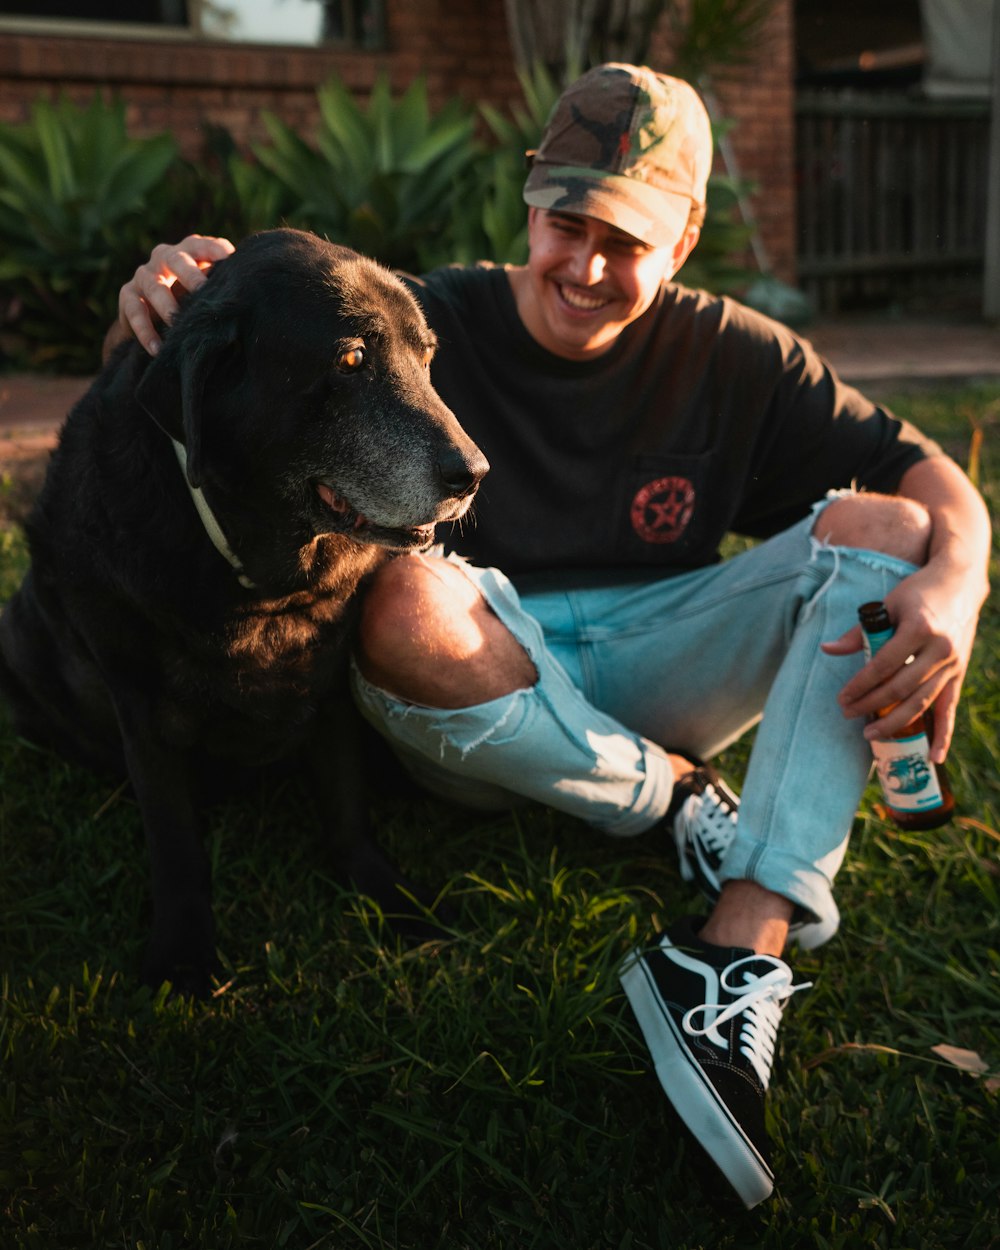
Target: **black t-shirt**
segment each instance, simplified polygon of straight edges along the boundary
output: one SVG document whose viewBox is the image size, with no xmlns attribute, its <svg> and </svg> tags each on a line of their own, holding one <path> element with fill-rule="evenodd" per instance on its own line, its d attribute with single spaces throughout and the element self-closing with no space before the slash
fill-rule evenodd
<svg viewBox="0 0 1000 1250">
<path fill-rule="evenodd" d="M 521 323 L 505 269 L 485 265 L 441 268 L 419 279 L 405 276 L 440 341 L 430 375 L 438 391 L 491 463 L 470 518 L 444 536 L 446 544 L 478 563 L 497 566 L 514 578 L 542 570 L 585 579 L 599 570 L 677 572 L 718 561 L 719 542 L 729 530 L 756 537 L 772 535 L 801 518 L 829 489 L 852 485 L 891 492 L 908 466 L 940 450 L 916 430 L 842 383 L 811 347 L 785 327 L 727 299 L 665 283 L 656 301 L 601 356 L 585 362 L 568 361 L 539 346 Z"/>
</svg>

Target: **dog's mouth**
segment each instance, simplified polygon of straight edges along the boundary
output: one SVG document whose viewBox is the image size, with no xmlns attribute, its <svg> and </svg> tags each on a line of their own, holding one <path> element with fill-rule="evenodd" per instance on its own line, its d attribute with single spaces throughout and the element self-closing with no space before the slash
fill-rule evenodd
<svg viewBox="0 0 1000 1250">
<path fill-rule="evenodd" d="M 325 514 L 333 523 L 328 530 L 346 535 L 361 543 L 372 543 L 398 550 L 425 550 L 433 544 L 435 532 L 434 523 L 410 527 L 390 527 L 379 525 L 353 507 L 351 503 L 324 481 L 318 481 L 315 486 L 316 492 L 323 505 Z"/>
</svg>

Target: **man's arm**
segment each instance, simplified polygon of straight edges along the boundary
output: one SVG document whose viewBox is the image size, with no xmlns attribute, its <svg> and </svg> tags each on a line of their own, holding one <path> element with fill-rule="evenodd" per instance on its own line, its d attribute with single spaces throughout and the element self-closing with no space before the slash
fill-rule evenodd
<svg viewBox="0 0 1000 1250">
<path fill-rule="evenodd" d="M 961 687 L 971 654 L 979 613 L 988 593 L 988 565 L 991 537 L 990 520 L 983 500 L 961 469 L 946 456 L 934 456 L 912 465 L 902 476 L 897 492 L 925 505 L 932 523 L 928 557 L 924 566 L 897 585 L 885 598 L 895 626 L 894 638 L 844 686 L 839 698 L 846 717 L 868 715 L 887 705 L 896 704 L 891 712 L 865 728 L 867 737 L 885 737 L 898 730 L 929 706 L 934 706 L 936 724 L 931 758 L 942 762 L 950 744 Z M 829 654 L 848 654 L 862 649 L 859 625 L 823 648 Z"/>
<path fill-rule="evenodd" d="M 179 304 L 179 295 L 192 292 L 205 281 L 205 270 L 236 250 L 227 239 L 192 234 L 176 245 L 160 244 L 154 248 L 148 261 L 138 267 L 132 279 L 122 287 L 119 296 L 119 316 L 104 338 L 103 360 L 121 343 L 134 336 L 149 354 L 156 355 L 161 345 L 158 327 L 169 324 Z"/>
</svg>

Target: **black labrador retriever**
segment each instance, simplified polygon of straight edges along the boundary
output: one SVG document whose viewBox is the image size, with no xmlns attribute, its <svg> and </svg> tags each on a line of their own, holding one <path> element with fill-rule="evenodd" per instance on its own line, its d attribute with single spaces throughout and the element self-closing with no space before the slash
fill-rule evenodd
<svg viewBox="0 0 1000 1250">
<path fill-rule="evenodd" d="M 248 238 L 181 307 L 155 360 L 134 343 L 121 348 L 68 417 L 28 529 L 32 567 L 0 620 L 0 685 L 22 734 L 102 771 L 127 773 L 141 810 L 151 861 L 153 921 L 142 977 L 204 996 L 217 969 L 208 865 L 197 828 L 202 776 L 294 756 L 309 763 L 338 875 L 394 914 L 406 903 L 396 886 L 410 888 L 368 836 L 356 715 L 346 685 L 346 662 L 360 586 L 383 559 L 430 545 L 436 524 L 462 517 L 489 465 L 430 385 L 428 368 L 435 342 L 416 303 L 399 279 L 371 261 L 305 233 L 277 229 Z"/>
</svg>

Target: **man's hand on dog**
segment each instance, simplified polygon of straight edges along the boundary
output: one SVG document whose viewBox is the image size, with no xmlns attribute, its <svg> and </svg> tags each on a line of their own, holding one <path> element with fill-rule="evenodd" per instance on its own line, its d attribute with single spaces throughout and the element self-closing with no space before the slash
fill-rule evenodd
<svg viewBox="0 0 1000 1250">
<path fill-rule="evenodd" d="M 116 347 L 133 335 L 150 355 L 156 355 L 162 345 L 158 328 L 170 322 L 183 296 L 197 289 L 205 280 L 205 272 L 212 264 L 230 255 L 236 249 L 228 239 L 191 234 L 176 245 L 160 244 L 155 247 L 148 260 L 138 267 L 133 277 L 121 289 L 119 296 L 119 315 L 105 339 L 104 358 Z"/>
</svg>

